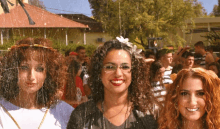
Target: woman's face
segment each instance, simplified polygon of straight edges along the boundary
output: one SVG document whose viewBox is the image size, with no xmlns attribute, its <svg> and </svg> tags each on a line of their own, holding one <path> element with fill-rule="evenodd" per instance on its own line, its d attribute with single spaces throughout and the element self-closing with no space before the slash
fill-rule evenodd
<svg viewBox="0 0 220 129">
<path fill-rule="evenodd" d="M 164 75 L 165 69 L 164 67 L 161 67 L 156 73 L 154 81 L 161 81 L 162 80 Z"/>
<path fill-rule="evenodd" d="M 37 93 L 38 90 L 43 86 L 46 76 L 46 71 L 45 64 L 43 63 L 41 63 L 32 59 L 31 60 L 23 61 L 21 63 L 18 72 L 18 85 L 20 89 L 20 93 L 21 92 L 29 94 L 33 94 Z"/>
<path fill-rule="evenodd" d="M 131 58 L 129 54 L 129 53 L 124 50 L 118 50 L 112 49 L 114 50 L 109 51 L 103 62 L 103 66 L 101 74 L 101 79 L 104 86 L 104 91 L 106 95 L 106 93 L 117 94 L 126 93 L 128 92 L 128 88 L 131 83 Z"/>
<path fill-rule="evenodd" d="M 201 80 L 197 78 L 193 78 L 189 77 L 183 83 L 183 85 L 181 89 L 180 88 L 180 93 L 178 99 L 178 108 L 184 120 L 195 121 L 199 120 L 205 113 L 205 101 L 204 99 L 205 97 L 203 89 L 203 84 Z"/>
</svg>

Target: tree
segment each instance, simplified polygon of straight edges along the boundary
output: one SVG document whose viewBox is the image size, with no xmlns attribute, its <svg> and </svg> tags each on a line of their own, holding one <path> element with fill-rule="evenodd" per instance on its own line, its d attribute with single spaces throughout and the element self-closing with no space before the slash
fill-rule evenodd
<svg viewBox="0 0 220 129">
<path fill-rule="evenodd" d="M 190 19 L 191 21 L 194 17 L 203 16 L 204 12 L 202 5 L 196 0 L 113 0 L 89 0 L 91 8 L 94 10 L 92 12 L 95 19 L 101 22 L 106 30 L 111 36 L 115 37 L 121 35 L 130 39 L 131 41 L 141 45 L 146 49 L 148 44 L 147 41 L 148 37 L 163 37 L 164 44 L 183 45 L 184 41 L 179 34 L 177 30 L 184 30 L 186 27 L 186 20 Z"/>
<path fill-rule="evenodd" d="M 43 1 L 37 0 L 29 0 L 29 4 L 32 5 L 36 6 L 40 8 L 45 9 L 46 8 L 43 3 Z"/>
<path fill-rule="evenodd" d="M 218 0 L 218 5 L 214 5 L 213 10 L 211 14 L 212 15 L 217 16 L 215 17 L 219 17 L 220 15 L 220 0 Z"/>
</svg>

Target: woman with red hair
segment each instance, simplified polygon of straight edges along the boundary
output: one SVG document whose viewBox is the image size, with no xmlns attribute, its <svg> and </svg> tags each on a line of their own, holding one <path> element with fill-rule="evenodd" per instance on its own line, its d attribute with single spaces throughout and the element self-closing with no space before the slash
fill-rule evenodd
<svg viewBox="0 0 220 129">
<path fill-rule="evenodd" d="M 220 89 L 219 84 L 220 86 L 220 81 L 216 75 L 211 71 L 205 70 L 201 68 L 195 68 L 193 69 L 184 69 L 179 72 L 173 84 L 171 84 L 169 88 L 167 93 L 165 106 L 159 119 L 159 128 L 162 129 L 219 129 L 220 127 Z"/>
</svg>

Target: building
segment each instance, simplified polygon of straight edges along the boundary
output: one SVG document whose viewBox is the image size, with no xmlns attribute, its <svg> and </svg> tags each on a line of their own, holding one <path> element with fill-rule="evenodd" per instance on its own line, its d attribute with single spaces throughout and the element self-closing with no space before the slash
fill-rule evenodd
<svg viewBox="0 0 220 129">
<path fill-rule="evenodd" d="M 69 19 L 83 24 L 88 25 L 89 29 L 86 30 L 85 33 L 86 31 L 85 35 L 87 44 L 100 44 L 104 43 L 104 42 L 112 39 L 112 37 L 105 32 L 105 29 L 103 29 L 102 24 L 99 22 L 98 22 L 92 18 L 89 17 L 82 14 L 57 14 L 59 15 Z"/>
<path fill-rule="evenodd" d="M 87 25 L 77 22 L 68 19 L 58 15 L 49 12 L 38 7 L 27 4 L 29 0 L 25 0 L 24 2 L 25 4 L 25 8 L 28 12 L 31 17 L 36 24 L 34 25 L 30 25 L 27 17 L 24 11 L 20 5 L 16 4 L 14 5 L 16 6 L 11 8 L 13 9 L 10 9 L 10 13 L 4 14 L 6 13 L 1 13 L 0 16 L 0 21 L 1 44 L 5 43 L 4 42 L 4 39 L 9 39 L 13 37 L 39 37 L 52 38 L 64 43 L 67 45 L 70 43 L 86 44 L 85 35 L 87 29 L 90 29 Z"/>
</svg>

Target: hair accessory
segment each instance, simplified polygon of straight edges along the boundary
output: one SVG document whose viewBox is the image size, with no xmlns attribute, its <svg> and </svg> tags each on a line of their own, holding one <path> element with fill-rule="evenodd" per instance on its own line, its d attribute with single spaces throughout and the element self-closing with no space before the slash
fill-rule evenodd
<svg viewBox="0 0 220 129">
<path fill-rule="evenodd" d="M 52 51 L 57 51 L 51 47 L 49 47 L 38 44 L 28 45 L 30 44 L 21 44 L 19 45 L 15 45 L 10 48 L 8 48 L 8 52 L 9 51 L 15 48 L 28 47 L 36 47 L 48 49 Z"/>
<path fill-rule="evenodd" d="M 142 52 L 142 49 L 137 49 L 137 46 L 136 45 L 132 45 L 134 44 L 128 41 L 130 40 L 127 38 L 123 38 L 121 35 L 120 37 L 116 37 L 116 39 L 120 42 L 125 44 L 129 47 L 131 48 L 131 53 L 133 53 L 134 54 L 136 58 L 141 58 L 143 57 L 139 54 Z"/>
</svg>

